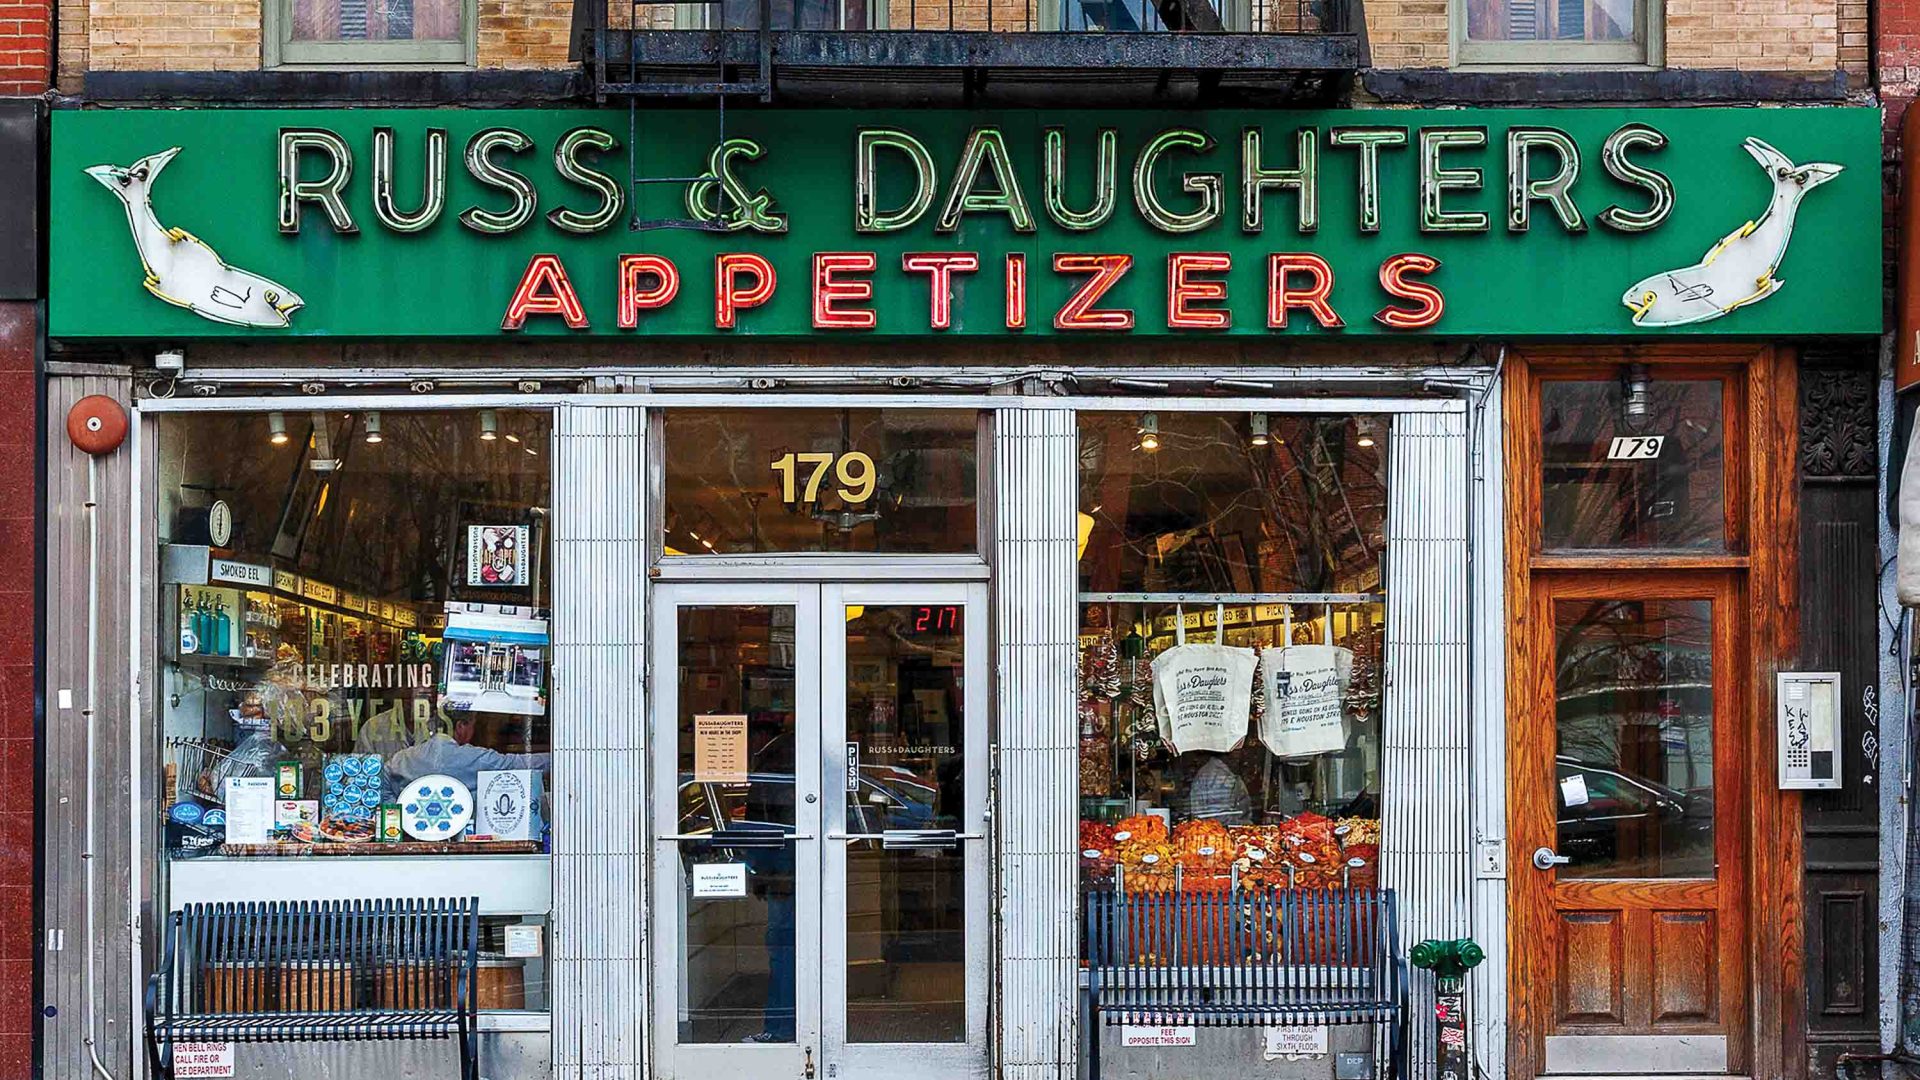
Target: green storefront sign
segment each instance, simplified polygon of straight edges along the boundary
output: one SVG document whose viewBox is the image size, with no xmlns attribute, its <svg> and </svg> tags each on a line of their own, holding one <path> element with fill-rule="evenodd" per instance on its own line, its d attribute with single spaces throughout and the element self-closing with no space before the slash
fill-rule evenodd
<svg viewBox="0 0 1920 1080">
<path fill-rule="evenodd" d="M 708 111 L 645 114 L 631 146 L 624 110 L 105 110 L 56 113 L 51 161 L 51 334 L 70 338 L 814 335 L 1153 335 L 1764 336 L 1879 332 L 1882 305 L 1878 109 L 1639 109 L 1122 112 L 762 111 L 730 114 L 724 144 Z M 634 218 L 700 220 L 706 228 L 629 229 Z M 633 176 L 705 176 L 696 184 L 626 184 Z"/>
</svg>

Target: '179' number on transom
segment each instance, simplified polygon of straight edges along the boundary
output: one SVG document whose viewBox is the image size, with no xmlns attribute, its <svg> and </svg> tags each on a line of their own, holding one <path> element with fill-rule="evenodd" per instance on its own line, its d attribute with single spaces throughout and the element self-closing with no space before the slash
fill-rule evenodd
<svg viewBox="0 0 1920 1080">
<path fill-rule="evenodd" d="M 774 460 L 769 467 L 780 476 L 783 503 L 816 503 L 826 477 L 831 470 L 840 485 L 834 492 L 848 504 L 864 503 L 872 497 L 876 488 L 876 471 L 873 459 L 863 452 L 854 451 L 838 455 L 826 452 L 788 453 Z M 804 486 L 800 474 L 805 471 Z"/>
</svg>

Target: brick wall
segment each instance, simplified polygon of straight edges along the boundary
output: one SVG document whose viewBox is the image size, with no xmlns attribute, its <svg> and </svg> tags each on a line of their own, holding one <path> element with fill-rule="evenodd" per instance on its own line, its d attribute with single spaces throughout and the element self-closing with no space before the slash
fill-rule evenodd
<svg viewBox="0 0 1920 1080">
<path fill-rule="evenodd" d="M 1665 0 L 1666 66 L 1671 68 L 1830 72 L 1846 60 L 1865 78 L 1867 62 L 1867 0 Z M 1450 63 L 1448 0 L 1368 0 L 1365 9 L 1373 63 L 1382 68 L 1444 67 Z"/>
<path fill-rule="evenodd" d="M 1889 152 L 1897 147 L 1897 132 L 1901 116 L 1907 104 L 1920 94 L 1920 0 L 1879 0 L 1879 36 L 1875 45 L 1879 59 L 1879 89 L 1886 112 Z"/>
<path fill-rule="evenodd" d="M 1838 65 L 1838 13 L 1836 0 L 1667 0 L 1666 54 L 1668 66 L 1679 68 L 1727 68 L 1768 71 L 1834 71 Z"/>
<path fill-rule="evenodd" d="M 68 56 L 67 38 L 83 31 L 86 38 L 83 54 L 73 59 L 96 70 L 257 70 L 261 64 L 261 10 L 259 0 L 94 0 L 90 3 L 62 1 L 62 86 L 70 88 L 78 77 Z"/>
<path fill-rule="evenodd" d="M 1370 0 L 1363 5 L 1373 65 L 1384 68 L 1417 68 L 1446 67 L 1450 62 L 1449 0 Z"/>
<path fill-rule="evenodd" d="M 37 94 L 48 86 L 50 66 L 49 20 L 52 0 L 0 0 L 0 95 Z"/>
<path fill-rule="evenodd" d="M 0 302 L 0 1080 L 26 1080 L 31 1074 L 31 1041 L 35 1030 L 33 976 L 36 951 L 33 912 L 35 811 L 36 806 L 34 657 L 36 532 L 35 509 L 36 389 L 35 370 L 36 306 L 30 302 Z"/>
</svg>

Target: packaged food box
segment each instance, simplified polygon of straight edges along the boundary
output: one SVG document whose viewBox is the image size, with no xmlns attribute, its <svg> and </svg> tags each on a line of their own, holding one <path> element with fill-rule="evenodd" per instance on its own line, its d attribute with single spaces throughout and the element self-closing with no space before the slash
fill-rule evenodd
<svg viewBox="0 0 1920 1080">
<path fill-rule="evenodd" d="M 472 840 L 540 840 L 545 833 L 541 806 L 543 794 L 541 774 L 538 770 L 500 770 L 478 772 Z"/>
</svg>

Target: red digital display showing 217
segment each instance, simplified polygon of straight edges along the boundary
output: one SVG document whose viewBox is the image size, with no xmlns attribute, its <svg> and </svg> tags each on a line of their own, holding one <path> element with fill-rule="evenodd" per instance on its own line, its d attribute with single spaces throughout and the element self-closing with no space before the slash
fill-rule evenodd
<svg viewBox="0 0 1920 1080">
<path fill-rule="evenodd" d="M 956 604 L 944 606 L 922 606 L 915 608 L 911 627 L 913 632 L 959 632 L 962 627 L 962 608 Z"/>
</svg>

